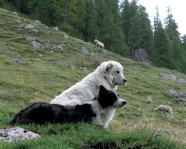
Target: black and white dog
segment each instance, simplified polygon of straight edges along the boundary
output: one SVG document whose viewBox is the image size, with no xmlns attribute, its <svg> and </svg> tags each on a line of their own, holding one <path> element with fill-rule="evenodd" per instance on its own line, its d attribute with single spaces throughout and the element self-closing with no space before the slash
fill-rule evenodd
<svg viewBox="0 0 186 149">
<path fill-rule="evenodd" d="M 94 124 L 103 126 L 107 128 L 109 123 L 112 119 L 113 115 L 115 114 L 113 109 L 111 108 L 116 107 L 121 107 L 125 106 L 127 102 L 124 100 L 119 98 L 119 96 L 116 92 L 109 90 L 107 90 L 104 86 L 100 85 L 99 95 L 94 98 L 93 100 L 82 105 L 68 106 L 64 106 L 62 105 L 45 103 L 41 102 L 35 103 L 27 107 L 23 110 L 16 114 L 12 120 L 7 123 L 7 124 L 11 125 L 18 124 L 29 124 L 27 123 L 45 124 L 46 122 L 55 123 L 76 122 L 89 122 Z"/>
</svg>

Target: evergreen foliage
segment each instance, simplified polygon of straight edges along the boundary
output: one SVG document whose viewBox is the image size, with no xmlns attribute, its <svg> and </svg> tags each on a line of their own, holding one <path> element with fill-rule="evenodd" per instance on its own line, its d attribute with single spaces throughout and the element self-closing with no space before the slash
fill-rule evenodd
<svg viewBox="0 0 186 149">
<path fill-rule="evenodd" d="M 152 28 L 148 14 L 145 7 L 139 4 L 138 0 L 132 0 L 130 3 L 129 0 L 123 0 L 120 4 L 118 0 L 4 0 L 0 0 L 0 7 L 4 7 L 4 4 L 10 3 L 12 7 L 23 13 L 29 14 L 34 19 L 40 20 L 43 23 L 51 27 L 57 26 L 61 30 L 72 36 L 79 38 L 87 42 L 93 42 L 95 38 L 104 43 L 106 49 L 126 57 L 131 57 L 134 53 L 136 49 L 141 48 L 146 50 L 150 60 L 154 62 L 158 66 L 174 69 L 186 73 L 185 65 L 186 61 L 186 44 L 185 40 L 186 36 L 184 35 L 181 40 L 180 34 L 178 31 L 178 26 L 172 15 L 170 7 L 167 7 L 167 16 L 165 19 L 165 26 L 164 28 L 159 18 L 158 9 L 154 19 L 154 27 Z"/>
</svg>

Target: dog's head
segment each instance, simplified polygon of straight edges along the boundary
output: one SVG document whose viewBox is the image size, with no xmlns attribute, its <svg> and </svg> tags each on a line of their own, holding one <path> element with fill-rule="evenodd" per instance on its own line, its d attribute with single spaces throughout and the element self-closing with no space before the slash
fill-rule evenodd
<svg viewBox="0 0 186 149">
<path fill-rule="evenodd" d="M 110 84 L 117 85 L 126 85 L 126 83 L 127 79 L 124 77 L 123 72 L 123 68 L 121 64 L 115 61 L 110 61 L 106 62 L 103 62 L 99 67 L 100 70 L 101 68 L 104 73 L 104 77 Z"/>
<path fill-rule="evenodd" d="M 100 105 L 101 105 L 102 108 L 113 107 L 123 107 L 128 103 L 124 100 L 119 98 L 119 95 L 115 92 L 111 90 L 107 90 L 104 86 L 100 85 L 99 96 L 98 100 Z"/>
</svg>

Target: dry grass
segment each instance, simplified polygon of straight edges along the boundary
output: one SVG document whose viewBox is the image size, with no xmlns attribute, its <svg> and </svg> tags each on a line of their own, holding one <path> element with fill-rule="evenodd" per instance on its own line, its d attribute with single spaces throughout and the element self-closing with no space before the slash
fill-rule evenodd
<svg viewBox="0 0 186 149">
<path fill-rule="evenodd" d="M 147 100 L 148 105 L 149 104 L 152 103 L 152 97 L 150 95 Z"/>
<path fill-rule="evenodd" d="M 113 119 L 109 124 L 109 128 L 111 128 L 115 130 L 120 130 L 124 127 L 121 123 L 120 121 Z"/>
<path fill-rule="evenodd" d="M 32 100 L 31 99 L 29 103 L 31 104 L 39 102 L 43 102 L 50 103 L 51 99 L 52 98 L 47 97 L 46 98 L 42 99 L 44 98 L 36 98 Z"/>
</svg>

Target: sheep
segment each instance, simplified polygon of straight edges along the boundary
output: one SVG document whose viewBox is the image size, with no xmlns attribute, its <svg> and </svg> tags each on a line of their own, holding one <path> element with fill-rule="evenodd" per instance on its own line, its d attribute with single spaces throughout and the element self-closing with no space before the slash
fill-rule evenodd
<svg viewBox="0 0 186 149">
<path fill-rule="evenodd" d="M 104 44 L 96 39 L 93 41 L 96 42 L 96 46 L 98 46 L 101 50 L 101 48 L 104 49 Z"/>
<path fill-rule="evenodd" d="M 156 108 L 154 108 L 154 112 L 158 111 L 162 111 L 161 112 L 163 116 L 163 111 L 168 112 L 171 117 L 172 115 L 172 110 L 170 106 L 162 105 L 161 105 Z"/>
</svg>

